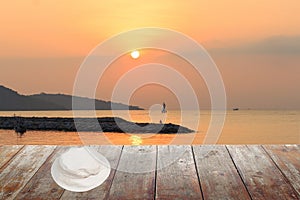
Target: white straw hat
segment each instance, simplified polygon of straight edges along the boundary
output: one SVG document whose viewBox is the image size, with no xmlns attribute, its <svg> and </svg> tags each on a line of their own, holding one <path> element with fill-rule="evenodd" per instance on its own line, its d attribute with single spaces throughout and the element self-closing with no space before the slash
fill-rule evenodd
<svg viewBox="0 0 300 200">
<path fill-rule="evenodd" d="M 94 150 L 92 154 L 83 147 L 78 148 L 71 148 L 55 160 L 51 168 L 51 173 L 54 180 L 59 186 L 67 190 L 75 192 L 82 192 L 90 190 L 102 184 L 108 177 L 111 169 L 108 160 L 103 156 L 95 151 Z"/>
</svg>

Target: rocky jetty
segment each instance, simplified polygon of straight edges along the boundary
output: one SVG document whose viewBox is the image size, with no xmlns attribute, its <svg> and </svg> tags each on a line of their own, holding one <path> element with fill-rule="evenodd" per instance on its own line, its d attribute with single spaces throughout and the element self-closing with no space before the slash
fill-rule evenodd
<svg viewBox="0 0 300 200">
<path fill-rule="evenodd" d="M 179 125 L 170 123 L 166 124 L 154 123 L 138 123 L 127 121 L 123 119 L 115 117 L 91 118 L 59 118 L 37 117 L 0 117 L 0 129 L 15 129 L 17 123 L 21 121 L 23 125 L 27 130 L 46 131 L 61 131 L 72 132 L 76 131 L 85 132 L 112 132 L 125 133 L 163 133 L 167 134 L 176 133 L 191 133 L 195 131 Z"/>
</svg>

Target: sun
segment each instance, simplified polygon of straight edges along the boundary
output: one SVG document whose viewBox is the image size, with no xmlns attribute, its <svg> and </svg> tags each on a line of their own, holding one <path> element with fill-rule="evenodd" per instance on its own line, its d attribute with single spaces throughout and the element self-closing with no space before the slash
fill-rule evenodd
<svg viewBox="0 0 300 200">
<path fill-rule="evenodd" d="M 131 52 L 131 56 L 134 60 L 135 59 L 139 58 L 140 55 L 139 51 L 135 50 Z"/>
</svg>

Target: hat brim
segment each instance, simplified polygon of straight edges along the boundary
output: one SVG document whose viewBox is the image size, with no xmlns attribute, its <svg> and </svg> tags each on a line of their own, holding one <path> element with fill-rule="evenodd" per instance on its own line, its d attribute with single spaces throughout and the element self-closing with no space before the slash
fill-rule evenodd
<svg viewBox="0 0 300 200">
<path fill-rule="evenodd" d="M 110 174 L 111 168 L 110 169 L 110 164 L 107 159 L 103 156 L 101 154 L 101 164 L 103 168 L 98 174 L 94 175 L 92 175 L 86 178 L 82 178 L 78 179 L 79 178 L 72 178 L 69 176 L 64 175 L 60 169 L 59 162 L 59 158 L 56 159 L 52 165 L 51 170 L 52 177 L 57 184 L 61 187 L 67 190 L 74 192 L 85 192 L 95 188 L 99 186 L 107 179 Z"/>
</svg>

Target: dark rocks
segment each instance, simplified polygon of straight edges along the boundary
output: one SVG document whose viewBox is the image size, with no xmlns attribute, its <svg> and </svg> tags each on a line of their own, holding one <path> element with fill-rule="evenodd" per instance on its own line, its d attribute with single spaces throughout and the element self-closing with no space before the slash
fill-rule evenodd
<svg viewBox="0 0 300 200">
<path fill-rule="evenodd" d="M 0 117 L 0 129 L 14 129 L 16 126 L 16 120 L 22 120 L 22 126 L 28 130 L 47 131 L 61 131 L 72 132 L 76 131 L 83 132 L 115 132 L 124 133 L 122 132 L 131 133 L 191 133 L 195 131 L 179 125 L 168 123 L 170 124 L 138 123 L 131 122 L 120 118 L 115 117 L 91 118 L 57 118 L 35 117 Z"/>
</svg>

